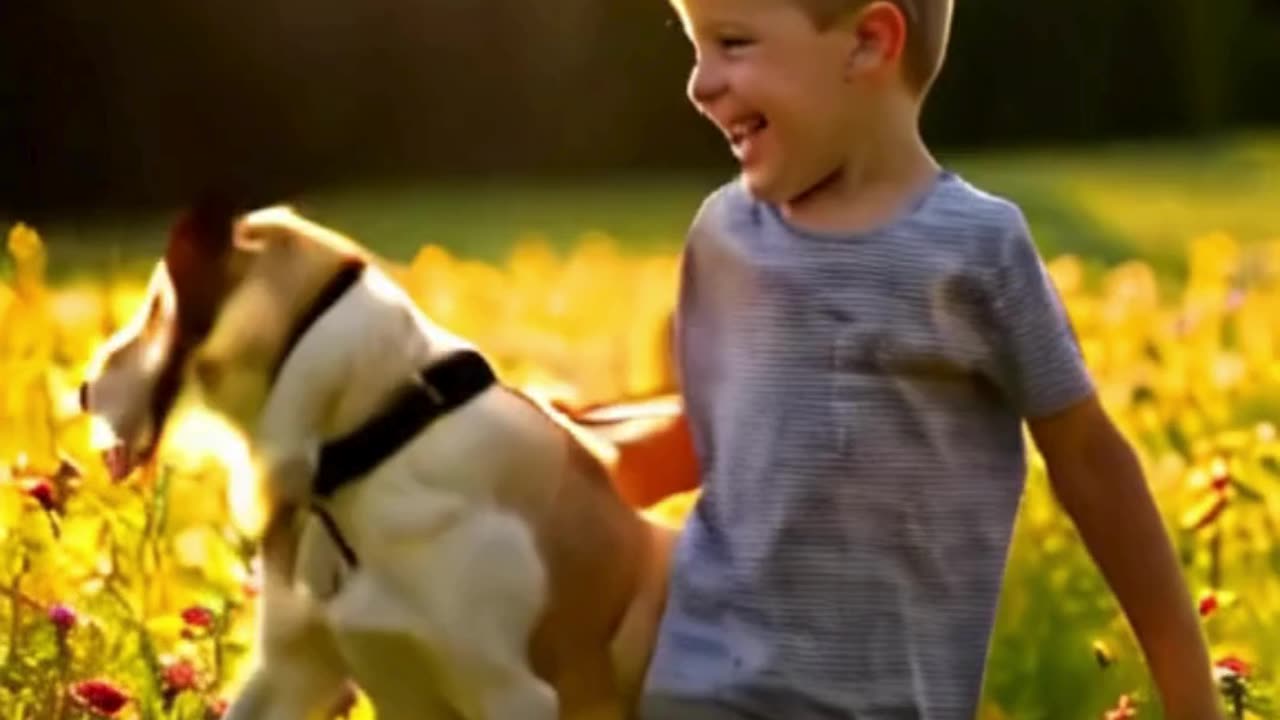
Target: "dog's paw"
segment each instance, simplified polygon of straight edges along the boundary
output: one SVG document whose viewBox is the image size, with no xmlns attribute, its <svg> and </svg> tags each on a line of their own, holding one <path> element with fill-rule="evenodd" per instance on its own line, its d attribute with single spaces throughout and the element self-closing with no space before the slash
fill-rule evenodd
<svg viewBox="0 0 1280 720">
<path fill-rule="evenodd" d="M 320 605 L 310 594 L 307 588 L 295 585 L 269 588 L 263 595 L 259 611 L 260 615 L 259 634 L 265 652 L 269 655 L 276 649 L 288 648 L 307 641 L 308 637 L 324 632 L 324 617 Z"/>
</svg>

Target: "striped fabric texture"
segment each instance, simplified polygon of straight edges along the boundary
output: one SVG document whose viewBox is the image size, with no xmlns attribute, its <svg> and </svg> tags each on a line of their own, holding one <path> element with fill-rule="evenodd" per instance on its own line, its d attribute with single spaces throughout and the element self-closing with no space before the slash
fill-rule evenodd
<svg viewBox="0 0 1280 720">
<path fill-rule="evenodd" d="M 684 250 L 676 323 L 678 363 L 691 431 L 702 469 L 703 491 L 678 544 L 668 605 L 647 684 L 653 700 L 706 699 L 747 719 L 971 720 L 975 716 L 1012 529 L 1026 476 L 1023 419 L 1055 413 L 1094 391 L 1068 319 L 1018 207 L 944 170 L 915 204 L 886 226 L 860 234 L 820 234 L 793 227 L 771 206 L 757 202 L 737 179 L 707 197 L 694 220 Z"/>
</svg>

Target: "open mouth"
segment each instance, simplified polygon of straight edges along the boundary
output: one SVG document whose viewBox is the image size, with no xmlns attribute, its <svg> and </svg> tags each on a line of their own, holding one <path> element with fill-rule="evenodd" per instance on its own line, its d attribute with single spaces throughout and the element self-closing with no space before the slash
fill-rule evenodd
<svg viewBox="0 0 1280 720">
<path fill-rule="evenodd" d="M 761 115 L 755 115 L 748 118 L 731 123 L 727 129 L 727 135 L 735 156 L 742 160 L 746 160 L 761 134 L 768 126 L 767 120 Z"/>
<path fill-rule="evenodd" d="M 155 442 L 145 438 L 141 446 L 117 435 L 105 422 L 100 424 L 94 423 L 98 440 L 94 445 L 99 451 L 104 466 L 112 482 L 119 482 L 125 480 L 139 467 L 149 462 L 155 450 Z"/>
<path fill-rule="evenodd" d="M 142 462 L 142 453 L 132 449 L 126 439 L 119 434 L 110 422 L 99 416 L 91 414 L 91 446 L 98 451 L 112 481 L 122 481 Z"/>
<path fill-rule="evenodd" d="M 102 451 L 103 460 L 112 481 L 118 482 L 128 477 L 138 463 L 124 443 L 117 443 Z"/>
</svg>

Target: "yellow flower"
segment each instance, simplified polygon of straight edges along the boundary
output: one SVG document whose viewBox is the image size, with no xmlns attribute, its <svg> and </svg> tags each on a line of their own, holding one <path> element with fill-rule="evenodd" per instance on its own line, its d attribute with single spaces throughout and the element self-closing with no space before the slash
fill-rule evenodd
<svg viewBox="0 0 1280 720">
<path fill-rule="evenodd" d="M 33 258 L 43 258 L 44 254 L 43 244 L 37 232 L 32 228 L 21 222 L 12 227 L 8 237 L 8 250 L 15 260 L 20 263 Z"/>
</svg>

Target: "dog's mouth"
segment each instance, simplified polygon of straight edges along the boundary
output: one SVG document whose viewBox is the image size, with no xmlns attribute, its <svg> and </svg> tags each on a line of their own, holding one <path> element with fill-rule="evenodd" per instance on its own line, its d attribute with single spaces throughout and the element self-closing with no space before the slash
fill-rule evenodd
<svg viewBox="0 0 1280 720">
<path fill-rule="evenodd" d="M 154 448 L 150 446 L 139 449 L 132 448 L 124 442 L 117 442 L 100 451 L 103 462 L 110 478 L 114 482 L 120 482 L 126 479 L 138 468 L 148 463 L 154 455 Z"/>
<path fill-rule="evenodd" d="M 114 482 L 119 482 L 128 477 L 139 464 L 124 443 L 117 443 L 105 449 L 101 452 L 104 464 L 108 471 L 110 479 Z"/>
<path fill-rule="evenodd" d="M 154 452 L 153 443 L 142 437 L 143 442 L 130 442 L 127 436 L 122 437 L 110 423 L 100 418 L 95 418 L 93 429 L 93 445 L 98 451 L 111 482 L 119 482 L 125 480 L 140 466 L 146 463 Z"/>
</svg>

